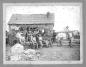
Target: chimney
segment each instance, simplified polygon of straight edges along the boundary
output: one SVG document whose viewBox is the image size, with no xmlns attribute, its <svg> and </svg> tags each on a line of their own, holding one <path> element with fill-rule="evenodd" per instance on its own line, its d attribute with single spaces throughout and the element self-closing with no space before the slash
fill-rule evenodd
<svg viewBox="0 0 86 67">
<path fill-rule="evenodd" d="M 46 16 L 47 14 L 47 18 L 49 18 L 50 14 L 50 12 L 47 12 Z"/>
</svg>

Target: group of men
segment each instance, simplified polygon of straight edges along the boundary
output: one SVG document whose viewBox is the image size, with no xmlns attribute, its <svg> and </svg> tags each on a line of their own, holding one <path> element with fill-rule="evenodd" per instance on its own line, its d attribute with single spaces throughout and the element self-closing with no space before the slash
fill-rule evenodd
<svg viewBox="0 0 86 67">
<path fill-rule="evenodd" d="M 16 37 L 19 39 L 20 43 L 26 46 L 26 48 L 30 48 L 34 49 L 41 48 L 43 45 L 42 41 L 43 39 L 41 34 L 38 33 L 40 32 L 36 33 L 32 33 L 32 31 L 29 31 L 25 33 L 27 34 L 23 35 L 23 33 L 19 32 L 17 32 Z"/>
</svg>

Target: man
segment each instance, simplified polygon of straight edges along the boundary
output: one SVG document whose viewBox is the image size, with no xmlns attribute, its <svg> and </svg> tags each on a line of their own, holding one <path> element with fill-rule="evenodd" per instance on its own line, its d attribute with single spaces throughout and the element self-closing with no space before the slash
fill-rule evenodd
<svg viewBox="0 0 86 67">
<path fill-rule="evenodd" d="M 42 42 L 42 36 L 40 34 L 39 37 L 40 47 L 41 49 L 43 45 Z"/>
<path fill-rule="evenodd" d="M 37 33 L 36 36 L 35 34 L 37 44 L 37 48 L 39 48 L 40 42 L 39 41 L 39 37 Z"/>
<path fill-rule="evenodd" d="M 25 37 L 23 35 L 22 37 L 23 33 L 19 32 L 16 34 L 16 36 L 19 40 L 21 44 L 24 44 L 25 42 Z"/>
</svg>

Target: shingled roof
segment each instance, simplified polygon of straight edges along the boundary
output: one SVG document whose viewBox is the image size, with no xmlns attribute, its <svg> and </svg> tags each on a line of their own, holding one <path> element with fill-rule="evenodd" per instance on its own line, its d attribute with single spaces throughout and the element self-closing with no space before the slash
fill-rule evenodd
<svg viewBox="0 0 86 67">
<path fill-rule="evenodd" d="M 47 13 L 45 14 L 13 14 L 11 17 L 10 22 L 9 20 L 8 24 L 43 24 L 50 23 L 54 23 L 54 14 L 52 13 Z"/>
</svg>

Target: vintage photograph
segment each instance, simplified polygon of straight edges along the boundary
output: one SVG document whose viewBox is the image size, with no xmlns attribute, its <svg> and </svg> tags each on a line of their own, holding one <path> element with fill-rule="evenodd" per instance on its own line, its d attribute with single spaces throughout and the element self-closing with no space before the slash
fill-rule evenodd
<svg viewBox="0 0 86 67">
<path fill-rule="evenodd" d="M 3 63 L 6 64 L 81 64 L 83 61 L 83 53 L 82 32 L 83 32 L 82 29 L 83 22 L 82 21 L 82 3 L 3 3 Z"/>
</svg>

